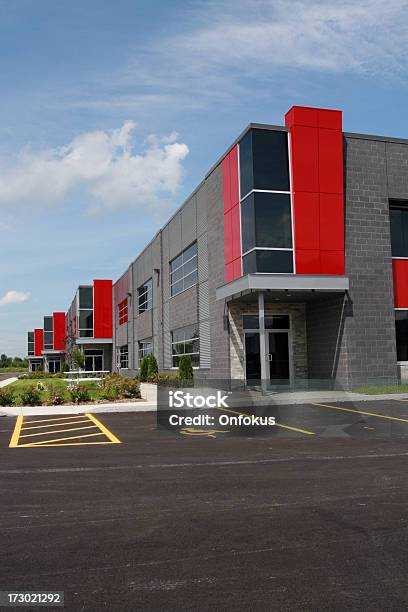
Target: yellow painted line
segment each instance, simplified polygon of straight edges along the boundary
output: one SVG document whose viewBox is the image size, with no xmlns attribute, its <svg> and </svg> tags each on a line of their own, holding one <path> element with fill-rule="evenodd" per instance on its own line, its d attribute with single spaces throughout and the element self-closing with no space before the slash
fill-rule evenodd
<svg viewBox="0 0 408 612">
<path fill-rule="evenodd" d="M 48 428 L 52 427 L 69 425 L 74 424 L 86 423 L 90 420 L 88 418 L 84 418 L 86 419 L 72 421 L 64 422 L 62 423 L 60 422 L 53 424 L 38 425 L 31 427 L 22 426 L 22 431 L 30 430 L 34 429 L 43 428 Z"/>
<path fill-rule="evenodd" d="M 82 442 L 74 443 L 70 442 L 62 444 L 45 444 L 42 446 L 51 447 L 56 447 L 75 446 L 82 445 L 80 446 L 99 445 L 110 445 L 113 443 L 109 441 L 99 441 L 97 442 L 85 442 L 87 443 Z M 18 448 L 26 448 L 31 447 L 38 446 L 38 444 L 32 443 L 33 444 L 27 443 L 29 444 L 19 445 Z"/>
<path fill-rule="evenodd" d="M 85 414 L 80 414 L 76 415 L 74 414 L 70 414 L 70 415 L 63 417 L 53 417 L 48 419 L 34 420 L 26 421 L 27 424 L 38 423 L 50 421 L 60 421 L 68 419 L 82 418 L 86 416 Z"/>
<path fill-rule="evenodd" d="M 36 436 L 40 436 L 58 433 L 63 433 L 73 431 L 77 431 L 91 428 L 95 428 L 98 426 L 94 425 L 86 425 L 88 426 L 73 428 L 63 429 L 59 430 L 45 431 L 29 434 L 20 435 L 20 439 L 23 438 Z"/>
<path fill-rule="evenodd" d="M 95 423 L 107 437 L 113 443 L 121 443 L 121 441 L 111 432 L 93 415 L 94 414 L 89 413 L 84 414 Z"/>
<path fill-rule="evenodd" d="M 26 444 L 20 445 L 18 446 L 20 447 L 37 446 L 50 444 L 57 442 L 68 440 L 87 438 L 91 437 L 104 435 L 103 431 L 98 433 L 86 434 L 83 435 L 67 437 L 42 441 L 34 442 Z M 64 446 L 62 445 L 57 445 L 60 446 Z"/>
<path fill-rule="evenodd" d="M 10 448 L 14 448 L 18 446 L 18 443 L 21 427 L 23 420 L 23 415 L 22 417 L 21 415 L 17 417 L 13 433 L 10 442 L 9 446 Z"/>
<path fill-rule="evenodd" d="M 381 414 L 358 410 L 348 408 L 316 403 L 310 405 L 329 408 L 341 411 L 349 412 L 354 413 L 381 418 L 385 419 L 408 423 L 408 419 L 399 418 Z"/>
<path fill-rule="evenodd" d="M 298 428 L 292 426 L 286 425 L 279 423 L 275 423 L 274 427 L 279 427 L 301 433 L 309 435 L 315 435 L 315 433 L 314 432 Z M 241 415 L 246 416 L 251 416 L 246 413 L 234 411 L 230 409 L 223 408 L 219 408 L 219 410 L 229 412 L 233 414 Z"/>
</svg>

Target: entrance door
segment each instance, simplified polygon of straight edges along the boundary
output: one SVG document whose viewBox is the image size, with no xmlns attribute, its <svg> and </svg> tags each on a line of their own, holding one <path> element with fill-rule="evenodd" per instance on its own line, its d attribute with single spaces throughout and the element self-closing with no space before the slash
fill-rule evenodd
<svg viewBox="0 0 408 612">
<path fill-rule="evenodd" d="M 48 371 L 51 373 L 55 373 L 60 372 L 60 360 L 50 360 L 48 364 Z"/>
<path fill-rule="evenodd" d="M 267 333 L 267 357 L 269 364 L 269 372 L 271 386 L 280 385 L 290 385 L 290 372 L 289 349 L 289 334 L 285 331 L 281 332 L 271 331 Z"/>
<path fill-rule="evenodd" d="M 261 377 L 260 352 L 260 345 L 259 332 L 245 332 L 245 352 L 246 374 L 246 380 L 247 384 L 251 385 L 259 384 Z"/>
</svg>

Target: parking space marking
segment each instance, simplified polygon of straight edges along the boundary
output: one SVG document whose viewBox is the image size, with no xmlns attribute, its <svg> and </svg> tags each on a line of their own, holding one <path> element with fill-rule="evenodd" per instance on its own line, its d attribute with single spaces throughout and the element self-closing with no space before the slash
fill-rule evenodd
<svg viewBox="0 0 408 612">
<path fill-rule="evenodd" d="M 335 406 L 324 404 L 314 403 L 310 405 L 321 407 L 329 408 L 341 411 L 349 412 L 369 416 L 371 416 L 384 419 L 402 422 L 408 423 L 408 419 L 397 417 L 390 416 L 377 413 L 375 413 L 359 410 L 342 407 Z"/>
<path fill-rule="evenodd" d="M 16 422 L 9 446 L 11 448 L 21 448 L 43 446 L 51 446 L 111 444 L 119 444 L 122 442 L 95 417 L 90 412 L 76 417 L 72 415 L 68 417 L 30 420 L 25 421 L 23 416 L 18 416 Z M 76 432 L 76 434 L 62 437 L 55 438 L 55 434 L 62 434 Z M 102 438 L 98 441 L 88 440 L 88 439 L 98 437 Z M 39 440 L 33 439 L 41 436 L 45 439 Z M 98 430 L 88 434 L 89 429 Z M 38 423 L 32 427 L 32 423 Z"/>
<path fill-rule="evenodd" d="M 275 423 L 274 427 L 279 427 L 300 433 L 306 434 L 309 435 L 315 435 L 315 432 L 298 428 L 280 423 Z M 229 412 L 233 414 L 247 416 L 251 416 L 247 414 L 249 413 L 240 412 L 229 409 L 224 408 L 220 408 L 218 409 L 224 412 Z"/>
</svg>

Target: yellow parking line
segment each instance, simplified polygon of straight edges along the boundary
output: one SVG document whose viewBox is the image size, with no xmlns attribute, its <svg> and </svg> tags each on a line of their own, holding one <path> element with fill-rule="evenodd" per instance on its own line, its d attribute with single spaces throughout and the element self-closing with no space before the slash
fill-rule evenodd
<svg viewBox="0 0 408 612">
<path fill-rule="evenodd" d="M 80 414 L 76 415 L 74 414 L 70 414 L 70 415 L 63 417 L 53 417 L 48 419 L 34 420 L 26 421 L 27 424 L 38 423 L 50 421 L 62 421 L 68 419 L 82 418 L 86 416 L 85 414 Z"/>
<path fill-rule="evenodd" d="M 60 422 L 53 424 L 38 425 L 31 427 L 22 426 L 22 431 L 36 429 L 41 428 L 45 428 L 75 424 L 85 423 L 89 421 L 89 420 L 90 419 L 86 418 L 85 419 L 72 421 L 64 422 L 62 423 Z"/>
<path fill-rule="evenodd" d="M 90 428 L 95 428 L 98 426 L 94 425 L 86 425 L 88 426 L 73 428 L 63 429 L 59 430 L 45 431 L 29 434 L 20 435 L 20 439 L 23 438 L 37 436 L 43 436 L 48 434 L 63 433 L 73 431 L 77 431 Z"/>
<path fill-rule="evenodd" d="M 20 433 L 21 427 L 23 420 L 23 415 L 22 417 L 21 415 L 17 417 L 16 422 L 12 436 L 9 446 L 10 448 L 14 448 L 17 447 Z"/>
<path fill-rule="evenodd" d="M 408 423 L 408 419 L 399 418 L 381 414 L 364 411 L 353 409 L 341 407 L 329 405 L 317 403 L 314 403 L 310 405 L 329 408 L 342 411 L 355 413 L 380 418 Z"/>
<path fill-rule="evenodd" d="M 286 425 L 279 423 L 275 423 L 274 427 L 275 426 L 301 433 L 309 435 L 315 435 L 315 433 L 314 432 L 298 428 L 292 426 Z M 219 408 L 219 410 L 229 412 L 234 414 L 246 416 L 251 416 L 246 413 L 234 411 L 230 409 L 223 408 Z"/>
<path fill-rule="evenodd" d="M 95 417 L 90 413 L 86 413 L 86 416 L 94 422 L 103 432 L 106 436 L 112 443 L 116 443 L 120 444 L 122 442 L 112 433 Z"/>
<path fill-rule="evenodd" d="M 46 440 L 20 445 L 18 446 L 21 447 L 35 446 L 46 445 L 50 445 L 53 443 L 67 440 L 87 438 L 91 437 L 104 435 L 104 432 L 97 432 L 99 433 L 86 434 L 78 436 L 74 436 L 61 438 L 57 439 Z"/>
</svg>

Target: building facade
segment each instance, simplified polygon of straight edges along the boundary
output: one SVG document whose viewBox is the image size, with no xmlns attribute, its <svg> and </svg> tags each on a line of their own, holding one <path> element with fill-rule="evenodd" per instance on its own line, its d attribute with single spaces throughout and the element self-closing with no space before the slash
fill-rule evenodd
<svg viewBox="0 0 408 612">
<path fill-rule="evenodd" d="M 151 352 L 156 355 L 161 372 L 176 369 L 180 354 L 190 354 L 199 379 L 225 379 L 272 388 L 283 386 L 300 387 L 327 380 L 349 389 L 363 384 L 398 381 L 408 361 L 408 141 L 404 140 L 342 132 L 342 111 L 292 106 L 285 118 L 285 126 L 250 124 L 181 207 L 113 286 L 113 301 L 115 370 L 132 375 L 137 372 L 142 356 Z"/>
<path fill-rule="evenodd" d="M 55 312 L 50 316 L 44 316 L 42 328 L 38 328 L 28 333 L 27 341 L 28 343 L 28 351 L 29 371 L 35 371 L 41 369 L 46 372 L 55 373 L 61 371 L 65 360 L 65 312 Z"/>
</svg>

